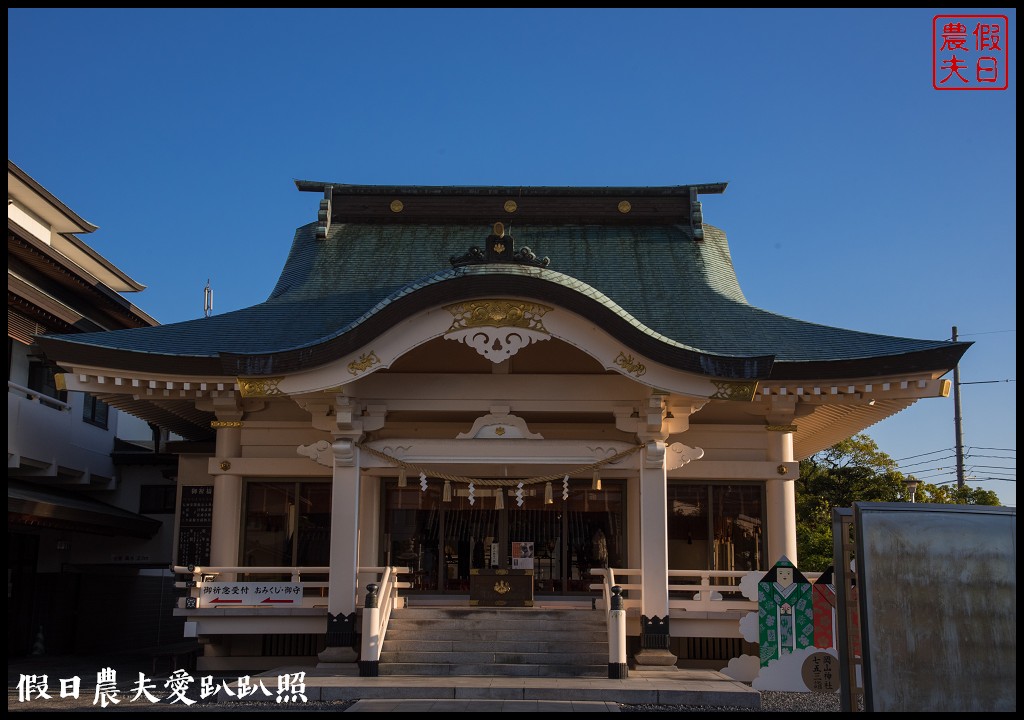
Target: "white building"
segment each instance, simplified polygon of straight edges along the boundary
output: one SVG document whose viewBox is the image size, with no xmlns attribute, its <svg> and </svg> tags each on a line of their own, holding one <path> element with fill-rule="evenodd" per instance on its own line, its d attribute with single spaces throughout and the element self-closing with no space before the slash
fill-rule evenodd
<svg viewBox="0 0 1024 720">
<path fill-rule="evenodd" d="M 10 160 L 8 164 L 8 432 L 9 656 L 41 650 L 49 653 L 108 650 L 160 644 L 177 629 L 165 610 L 173 592 L 173 578 L 167 577 L 172 537 L 176 470 L 172 456 L 153 452 L 154 432 L 142 421 L 108 406 L 95 394 L 66 390 L 50 364 L 31 346 L 35 335 L 43 333 L 85 333 L 155 326 L 157 322 L 121 296 L 144 288 L 76 236 L 96 230 Z M 106 620 L 117 620 L 114 633 Z"/>
<path fill-rule="evenodd" d="M 200 669 L 269 667 L 320 652 L 321 659 L 352 660 L 366 583 L 399 566 L 407 601 L 471 605 L 473 574 L 532 568 L 530 602 L 590 602 L 606 564 L 627 591 L 630 644 L 639 663 L 665 652 L 694 660 L 693 638 L 739 639 L 736 618 L 752 604 L 730 590 L 746 570 L 767 570 L 781 555 L 797 561 L 793 484 L 800 460 L 927 397 L 943 397 L 966 343 L 888 337 L 803 322 L 751 306 L 738 286 L 724 232 L 703 222 L 699 194 L 724 192 L 725 184 L 644 188 L 394 187 L 298 182 L 298 189 L 322 194 L 317 220 L 298 229 L 280 279 L 265 302 L 237 312 L 160 327 L 38 339 L 47 357 L 64 368 L 67 388 L 88 392 L 197 442 L 179 460 L 178 570 L 197 582 L 178 611 L 206 646 Z M 202 593 L 216 583 L 262 579 L 292 582 L 302 600 L 275 611 L 244 602 L 225 610 Z M 271 649 L 270 638 L 306 638 L 293 653 Z"/>
</svg>

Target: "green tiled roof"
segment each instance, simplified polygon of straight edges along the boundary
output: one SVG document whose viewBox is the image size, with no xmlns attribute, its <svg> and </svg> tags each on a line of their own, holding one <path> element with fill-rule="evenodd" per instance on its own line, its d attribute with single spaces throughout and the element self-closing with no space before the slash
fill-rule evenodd
<svg viewBox="0 0 1024 720">
<path fill-rule="evenodd" d="M 56 343 L 185 359 L 265 355 L 315 347 L 384 321 L 389 308 L 415 297 L 442 298 L 476 278 L 484 278 L 507 294 L 523 285 L 527 296 L 550 293 L 554 297 L 579 299 L 580 307 L 611 315 L 622 327 L 672 351 L 679 349 L 728 358 L 774 357 L 747 375 L 776 376 L 789 364 L 845 363 L 938 352 L 949 370 L 969 344 L 884 336 L 825 326 L 778 315 L 748 304 L 738 284 L 724 232 L 706 224 L 704 241 L 695 241 L 684 226 L 533 225 L 508 228 L 518 249 L 526 246 L 551 261 L 547 268 L 502 264 L 450 267 L 449 258 L 462 255 L 472 246 L 482 246 L 490 229 L 479 225 L 356 224 L 334 223 L 325 241 L 316 241 L 314 223 L 298 229 L 278 283 L 265 302 L 236 312 L 157 327 L 40 338 L 45 351 Z M 240 374 L 270 374 L 270 367 L 258 364 L 239 365 Z M 782 374 L 799 372 L 795 366 Z"/>
</svg>

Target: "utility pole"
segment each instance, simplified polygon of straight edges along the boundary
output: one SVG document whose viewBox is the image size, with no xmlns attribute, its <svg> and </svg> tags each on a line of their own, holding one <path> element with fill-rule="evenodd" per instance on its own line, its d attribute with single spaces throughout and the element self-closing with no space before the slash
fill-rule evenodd
<svg viewBox="0 0 1024 720">
<path fill-rule="evenodd" d="M 955 444 L 957 485 L 958 491 L 962 491 L 964 487 L 964 464 L 962 418 L 961 410 L 959 364 L 954 367 L 953 390 L 954 404 Z M 957 326 L 952 326 L 952 341 L 956 342 L 958 338 Z"/>
</svg>

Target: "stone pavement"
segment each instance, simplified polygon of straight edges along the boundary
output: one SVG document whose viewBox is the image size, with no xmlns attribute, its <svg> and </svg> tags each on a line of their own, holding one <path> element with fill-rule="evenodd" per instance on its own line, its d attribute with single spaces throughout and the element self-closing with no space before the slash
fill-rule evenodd
<svg viewBox="0 0 1024 720">
<path fill-rule="evenodd" d="M 360 712 L 619 712 L 618 703 L 643 704 L 734 706 L 755 709 L 760 708 L 760 694 L 744 684 L 711 670 L 680 670 L 674 673 L 631 671 L 628 679 L 586 678 L 408 676 L 384 676 L 373 678 L 341 676 L 309 667 L 284 667 L 249 678 L 255 693 L 241 702 L 221 691 L 194 705 L 185 705 L 180 696 L 176 699 L 168 668 L 154 675 L 151 658 L 127 656 L 107 657 L 40 657 L 10 659 L 8 669 L 9 711 L 50 710 L 101 710 L 101 704 L 95 704 L 98 672 L 107 666 L 117 671 L 118 704 L 110 703 L 103 710 L 155 711 L 160 710 L 191 711 L 240 709 L 273 711 L 338 710 Z M 281 679 L 304 671 L 302 692 L 308 702 L 292 702 Z M 24 678 L 33 676 L 38 688 L 46 674 L 48 699 L 32 692 L 24 702 L 19 695 L 19 681 L 24 691 Z M 61 679 L 81 679 L 79 698 L 61 698 Z M 182 694 L 191 699 L 199 699 L 200 673 L 191 673 L 191 683 Z M 139 692 L 140 672 L 144 677 L 154 702 Z M 213 684 L 225 682 L 237 689 L 237 676 L 212 678 Z"/>
</svg>

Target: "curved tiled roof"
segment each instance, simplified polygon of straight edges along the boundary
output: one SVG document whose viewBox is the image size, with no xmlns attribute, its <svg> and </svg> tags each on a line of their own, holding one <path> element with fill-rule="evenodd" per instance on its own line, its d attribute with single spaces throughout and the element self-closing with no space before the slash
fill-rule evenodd
<svg viewBox="0 0 1024 720">
<path fill-rule="evenodd" d="M 533 225 L 509 228 L 518 248 L 525 246 L 552 260 L 547 268 L 508 264 L 474 265 L 451 268 L 449 259 L 483 244 L 489 229 L 478 225 L 435 224 L 335 223 L 324 240 L 316 240 L 316 223 L 299 228 L 277 284 L 266 302 L 231 313 L 150 328 L 38 338 L 46 352 L 69 361 L 81 353 L 112 367 L 159 367 L 243 375 L 263 375 L 313 366 L 364 345 L 396 322 L 424 307 L 487 295 L 512 295 L 550 301 L 594 320 L 625 343 L 659 362 L 702 374 L 739 378 L 842 377 L 953 368 L 969 344 L 885 336 L 810 323 L 772 313 L 748 304 L 738 284 L 724 232 L 704 224 L 704 241 L 696 241 L 685 226 Z"/>
</svg>

